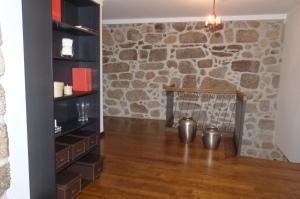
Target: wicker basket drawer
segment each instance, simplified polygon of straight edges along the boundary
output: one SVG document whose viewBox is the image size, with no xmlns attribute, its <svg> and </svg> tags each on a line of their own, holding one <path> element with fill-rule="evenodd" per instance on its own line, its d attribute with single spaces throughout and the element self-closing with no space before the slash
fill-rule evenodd
<svg viewBox="0 0 300 199">
<path fill-rule="evenodd" d="M 71 136 L 77 137 L 85 139 L 86 146 L 86 150 L 88 150 L 92 148 L 97 145 L 98 141 L 97 142 L 98 138 L 98 137 L 96 132 L 84 131 L 78 131 L 76 132 L 71 134 Z"/>
<path fill-rule="evenodd" d="M 72 199 L 77 197 L 81 191 L 81 178 L 80 174 L 66 171 L 64 171 L 59 174 L 58 174 L 56 178 L 57 190 L 57 198 L 60 199 Z"/>
<path fill-rule="evenodd" d="M 56 152 L 56 169 L 59 169 L 60 168 L 66 164 L 70 161 L 69 151 L 69 147 L 66 145 L 56 144 L 56 148 L 55 146 Z"/>
<path fill-rule="evenodd" d="M 84 153 L 85 151 L 85 140 L 81 138 L 70 136 L 65 136 L 56 139 L 56 143 L 64 145 L 69 146 L 70 154 L 70 159 L 73 160 Z"/>
<path fill-rule="evenodd" d="M 88 155 L 77 161 L 71 166 L 68 169 L 69 171 L 81 173 L 82 179 L 93 181 L 100 176 L 100 172 L 102 171 L 103 167 L 103 159 L 101 156 L 92 154 L 88 154 Z"/>
</svg>

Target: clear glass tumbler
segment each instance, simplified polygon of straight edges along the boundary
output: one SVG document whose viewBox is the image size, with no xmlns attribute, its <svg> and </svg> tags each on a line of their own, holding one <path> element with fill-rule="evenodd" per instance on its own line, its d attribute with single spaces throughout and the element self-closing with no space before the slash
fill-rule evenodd
<svg viewBox="0 0 300 199">
<path fill-rule="evenodd" d="M 89 103 L 85 103 L 84 116 L 84 121 L 88 121 L 88 113 L 90 106 L 90 104 Z"/>
<path fill-rule="evenodd" d="M 84 122 L 85 120 L 85 103 L 83 102 L 79 103 L 76 104 L 78 113 L 78 121 L 80 122 Z"/>
</svg>

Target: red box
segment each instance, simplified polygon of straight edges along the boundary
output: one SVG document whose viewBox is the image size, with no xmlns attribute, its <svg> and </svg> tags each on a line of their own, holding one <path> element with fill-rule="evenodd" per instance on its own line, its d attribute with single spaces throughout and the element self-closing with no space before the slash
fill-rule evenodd
<svg viewBox="0 0 300 199">
<path fill-rule="evenodd" d="M 92 69 L 90 68 L 72 68 L 72 75 L 73 91 L 92 91 Z"/>
<path fill-rule="evenodd" d="M 61 0 L 52 0 L 52 18 L 54 21 L 61 22 Z"/>
</svg>

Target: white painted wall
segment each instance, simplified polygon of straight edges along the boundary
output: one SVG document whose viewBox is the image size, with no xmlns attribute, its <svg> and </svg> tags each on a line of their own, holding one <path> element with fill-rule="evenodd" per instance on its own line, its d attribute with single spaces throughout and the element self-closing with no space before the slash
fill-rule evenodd
<svg viewBox="0 0 300 199">
<path fill-rule="evenodd" d="M 281 76 L 280 88 L 279 95 L 279 101 L 278 105 L 279 111 L 276 126 L 276 131 L 275 142 L 290 161 L 295 162 L 300 162 L 300 83 L 300 37 L 300 3 L 287 15 L 285 34 L 283 61 Z"/>
<path fill-rule="evenodd" d="M 104 20 L 123 19 L 159 18 L 194 17 L 205 17 L 212 12 L 213 0 L 104 0 L 105 9 L 103 14 Z M 225 16 L 257 15 L 284 14 L 294 7 L 299 0 L 264 0 L 266 1 L 258 0 L 216 0 L 216 11 L 218 15 Z"/>
<path fill-rule="evenodd" d="M 6 65 L 6 71 L 4 76 L 1 80 L 6 91 L 7 111 L 5 118 L 8 127 L 9 147 L 10 154 L 9 159 L 11 171 L 11 186 L 7 193 L 7 196 L 12 199 L 16 199 L 20 198 L 25 199 L 30 198 L 29 181 L 28 156 L 26 113 L 25 85 L 24 64 L 23 37 L 22 14 L 22 0 L 14 0 L 4 1 L 0 0 L 0 20 L 3 38 L 3 44 L 2 48 Z"/>
</svg>

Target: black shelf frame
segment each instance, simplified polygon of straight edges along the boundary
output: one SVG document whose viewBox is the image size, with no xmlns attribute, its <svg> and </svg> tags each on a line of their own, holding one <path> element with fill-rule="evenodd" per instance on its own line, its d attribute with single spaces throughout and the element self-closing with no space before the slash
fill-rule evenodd
<svg viewBox="0 0 300 199">
<path fill-rule="evenodd" d="M 54 98 L 54 100 L 55 102 L 60 101 L 71 99 L 85 96 L 96 94 L 98 94 L 98 91 L 96 90 L 92 90 L 94 91 L 73 91 L 73 94 L 69 96 L 66 96 Z"/>
<path fill-rule="evenodd" d="M 95 1 L 91 0 L 66 0 L 64 1 L 68 1 L 77 6 L 96 6 L 98 5 Z"/>
<path fill-rule="evenodd" d="M 95 123 L 97 122 L 97 119 L 93 118 L 89 118 L 88 121 L 84 122 L 78 122 L 76 117 L 76 119 L 70 120 L 66 122 L 58 123 L 58 125 L 62 127 L 62 131 L 58 133 L 55 133 L 55 138 L 57 138 L 71 133 L 82 128 Z"/>
<path fill-rule="evenodd" d="M 63 61 L 78 62 L 97 62 L 97 60 L 91 59 L 82 58 L 68 57 L 61 57 L 55 56 L 54 55 L 53 60 L 59 61 Z"/>
</svg>

